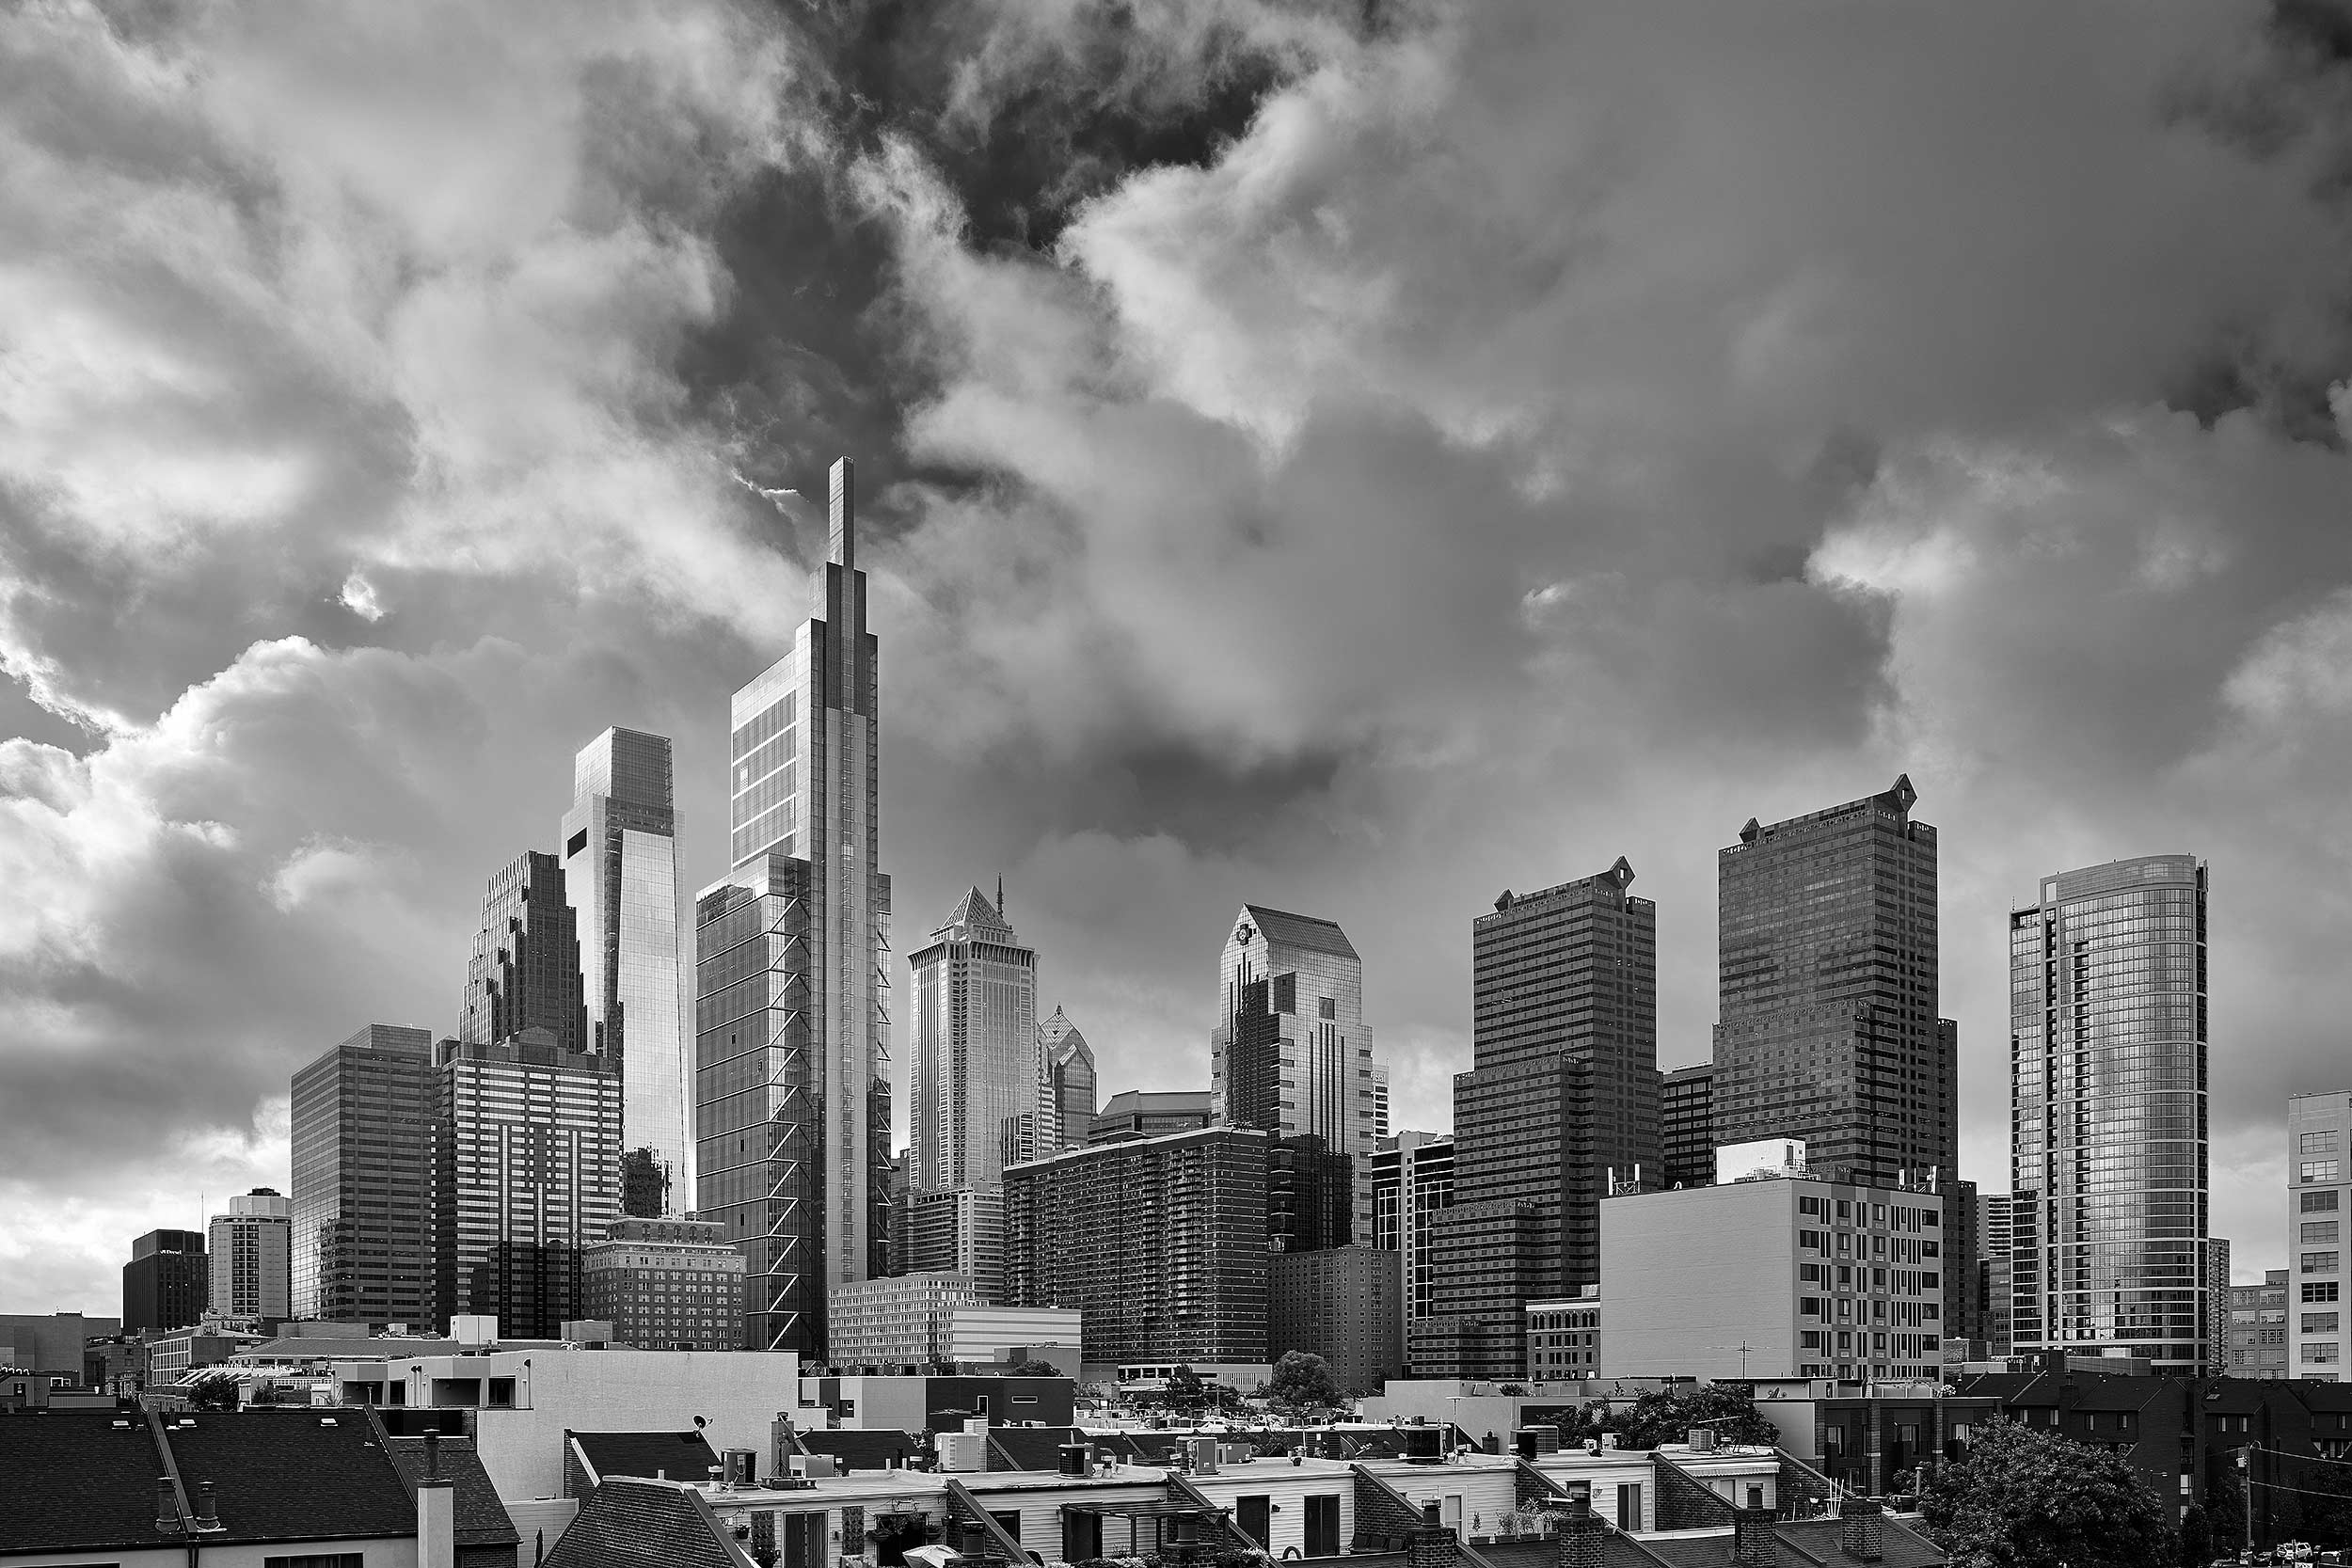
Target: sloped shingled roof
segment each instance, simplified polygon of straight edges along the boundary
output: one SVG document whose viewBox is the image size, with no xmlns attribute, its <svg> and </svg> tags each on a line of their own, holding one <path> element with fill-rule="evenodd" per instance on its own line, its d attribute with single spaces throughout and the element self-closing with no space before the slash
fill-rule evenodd
<svg viewBox="0 0 2352 1568">
<path fill-rule="evenodd" d="M 229 1540 L 287 1540 L 414 1535 L 417 1523 L 413 1502 L 363 1410 L 296 1409 L 196 1414 L 193 1426 L 171 1423 L 166 1433 L 193 1504 L 199 1482 L 214 1481 L 219 1518 Z"/>
<path fill-rule="evenodd" d="M 441 1476 L 453 1483 L 453 1542 L 458 1546 L 519 1544 L 519 1535 L 483 1466 L 470 1439 L 443 1438 L 439 1445 L 438 1467 Z M 421 1437 L 387 1439 L 388 1447 L 413 1501 L 416 1484 L 425 1474 L 425 1443 Z"/>
<path fill-rule="evenodd" d="M 755 1563 L 719 1522 L 702 1497 L 686 1484 L 618 1476 L 601 1484 L 581 1505 L 570 1526 L 548 1553 L 541 1568 L 756 1568 Z"/>
<path fill-rule="evenodd" d="M 11 1416 L 0 1419 L 0 1553 L 91 1549 L 177 1544 L 183 1537 L 154 1528 L 155 1482 L 165 1468 L 144 1420 L 134 1418 L 119 1429 L 114 1423 L 123 1418 L 105 1413 Z"/>
</svg>

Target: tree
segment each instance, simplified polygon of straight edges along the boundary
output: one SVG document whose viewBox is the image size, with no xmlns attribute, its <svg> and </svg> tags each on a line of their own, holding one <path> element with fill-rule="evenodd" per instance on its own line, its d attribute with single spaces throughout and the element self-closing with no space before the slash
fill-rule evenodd
<svg viewBox="0 0 2352 1568">
<path fill-rule="evenodd" d="M 1059 1370 L 1051 1363 L 1041 1359 L 1030 1358 L 1011 1367 L 1003 1375 L 1027 1377 L 1056 1377 L 1063 1375 Z"/>
<path fill-rule="evenodd" d="M 2177 1544 L 2163 1504 L 2124 1458 L 2045 1430 L 1999 1420 L 1979 1429 L 1965 1460 L 1942 1466 L 1919 1502 L 1927 1535 L 1948 1554 L 1954 1568 L 2143 1568 L 2177 1558 Z"/>
<path fill-rule="evenodd" d="M 1663 1443 L 1684 1441 L 1692 1427 L 1710 1427 L 1720 1443 L 1776 1446 L 1780 1438 L 1776 1428 L 1756 1410 L 1752 1397 L 1740 1386 L 1717 1384 L 1682 1386 L 1643 1393 L 1629 1407 L 1605 1419 L 1604 1429 L 1617 1433 L 1621 1447 L 1652 1449 Z"/>
<path fill-rule="evenodd" d="M 2352 1472 L 2340 1464 L 2312 1463 L 2290 1473 L 2293 1485 L 2298 1490 L 2293 1497 L 2299 1506 L 2298 1534 L 2322 1545 L 2338 1545 L 2352 1538 Z"/>
<path fill-rule="evenodd" d="M 1528 1396 L 1528 1391 L 1524 1385 L 1514 1382 L 1502 1384 L 1497 1391 L 1500 1396 L 1511 1398 L 1522 1398 Z"/>
<path fill-rule="evenodd" d="M 1291 1406 L 1335 1405 L 1341 1402 L 1341 1392 L 1326 1359 L 1309 1352 L 1293 1351 L 1285 1353 L 1275 1365 L 1269 1387 L 1269 1395 L 1275 1402 Z"/>
<path fill-rule="evenodd" d="M 2201 1506 L 2192 1504 L 2185 1511 L 2180 1528 L 2180 1545 L 2178 1561 L 2182 1568 L 2206 1568 L 2214 1554 L 2214 1541 L 2212 1529 L 2205 1512 Z"/>
<path fill-rule="evenodd" d="M 2246 1538 L 2247 1515 L 2246 1492 L 2236 1463 L 2236 1450 L 2215 1448 L 2207 1451 L 2204 1504 L 2208 1528 L 2217 1548 L 2224 1552 L 2236 1549 Z"/>
<path fill-rule="evenodd" d="M 240 1398 L 240 1378 L 233 1372 L 222 1370 L 204 1374 L 182 1386 L 183 1390 L 197 1408 L 236 1410 Z"/>
</svg>

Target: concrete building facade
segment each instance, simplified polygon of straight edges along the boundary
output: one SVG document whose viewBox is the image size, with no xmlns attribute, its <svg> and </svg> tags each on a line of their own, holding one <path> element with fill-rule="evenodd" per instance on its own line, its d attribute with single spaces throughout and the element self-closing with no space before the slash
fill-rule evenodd
<svg viewBox="0 0 2352 1568">
<path fill-rule="evenodd" d="M 2292 1375 L 2288 1323 L 2296 1309 L 2291 1301 L 2296 1290 L 2290 1269 L 2267 1270 L 2261 1284 L 2232 1284 L 2227 1292 L 2229 1319 L 2225 1347 L 2226 1362 L 2222 1375 L 2260 1380 L 2280 1379 Z"/>
<path fill-rule="evenodd" d="M 2288 1376 L 2339 1382 L 2344 1376 L 2344 1317 L 2349 1275 L 2345 1267 L 2344 1226 L 2352 1215 L 2352 1093 L 2331 1092 L 2293 1096 L 2289 1101 L 2287 1124 L 2289 1254 L 2294 1288 L 2290 1323 Z"/>
<path fill-rule="evenodd" d="M 1404 1320 L 1399 1306 L 1401 1255 L 1360 1244 L 1274 1255 L 1269 1261 L 1267 1283 L 1267 1360 L 1276 1361 L 1293 1350 L 1322 1355 L 1343 1395 L 1375 1393 L 1402 1370 Z"/>
<path fill-rule="evenodd" d="M 291 1236 L 292 1202 L 274 1189 L 259 1188 L 230 1198 L 228 1212 L 212 1216 L 208 1223 L 209 1309 L 214 1316 L 284 1318 L 292 1314 Z"/>
<path fill-rule="evenodd" d="M 884 963 L 891 920 L 891 879 L 880 869 L 878 640 L 867 629 L 866 576 L 857 567 L 853 466 L 843 458 L 831 468 L 830 556 L 815 581 L 818 613 L 797 629 L 792 652 L 733 695 L 730 721 L 730 875 L 696 899 L 696 1208 L 748 1253 L 745 1343 L 755 1348 L 812 1351 L 822 1346 L 826 1291 L 886 1272 L 892 1121 Z"/>
<path fill-rule="evenodd" d="M 1601 1204 L 1607 1315 L 1601 1328 L 1601 1374 L 1608 1377 L 1695 1376 L 1705 1380 L 1821 1378 L 1842 1383 L 1942 1375 L 1943 1197 L 1929 1190 L 1788 1177 L 1613 1196 Z"/>
<path fill-rule="evenodd" d="M 1531 1303 L 1527 1309 L 1526 1374 L 1532 1381 L 1578 1380 L 1600 1376 L 1600 1329 L 1602 1304 L 1597 1285 L 1568 1300 Z"/>
<path fill-rule="evenodd" d="M 829 1363 L 839 1368 L 894 1370 L 909 1365 L 928 1367 L 946 1359 L 941 1335 L 945 1311 L 952 1306 L 976 1303 L 980 1299 L 970 1276 L 953 1272 L 918 1272 L 900 1276 L 870 1279 L 834 1288 L 828 1295 Z"/>
<path fill-rule="evenodd" d="M 582 1301 L 585 1318 L 612 1323 L 614 1340 L 642 1350 L 734 1350 L 739 1341 L 745 1261 L 740 1250 L 723 1240 L 723 1227 L 711 1221 L 634 1216 L 613 1220 L 604 1240 L 588 1243 L 581 1252 Z"/>
<path fill-rule="evenodd" d="M 1454 1203 L 1454 1138 L 1407 1129 L 1383 1139 L 1372 1162 L 1373 1225 L 1371 1245 L 1400 1254 L 1401 1280 L 1400 1311 L 1408 1335 L 1410 1323 L 1429 1317 L 1436 1308 L 1437 1282 L 1432 1239 L 1438 1217 Z"/>
</svg>

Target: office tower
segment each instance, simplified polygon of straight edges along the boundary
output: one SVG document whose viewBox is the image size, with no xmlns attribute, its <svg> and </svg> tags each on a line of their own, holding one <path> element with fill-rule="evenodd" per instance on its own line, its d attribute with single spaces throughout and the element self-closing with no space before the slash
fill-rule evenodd
<svg viewBox="0 0 2352 1568">
<path fill-rule="evenodd" d="M 1082 1314 L 1083 1357 L 1089 1362 L 1263 1363 L 1267 1348 L 1266 1134 L 1255 1129 L 1221 1126 L 1093 1146 L 1012 1168 L 1005 1174 L 1005 1304 L 1075 1308 Z"/>
<path fill-rule="evenodd" d="M 1277 1254 L 1268 1259 L 1267 1360 L 1274 1363 L 1293 1350 L 1323 1356 L 1342 1394 L 1376 1394 L 1402 1368 L 1402 1318 L 1399 1304 L 1399 1255 L 1359 1244 Z"/>
<path fill-rule="evenodd" d="M 1629 892 L 1634 870 L 1620 857 L 1608 871 L 1524 895 L 1505 892 L 1473 925 L 1473 1065 L 1454 1080 L 1454 1202 L 1432 1227 L 1438 1299 L 1408 1354 L 1419 1375 L 1491 1377 L 1521 1375 L 1527 1304 L 1568 1298 L 1599 1280 L 1598 1205 L 1613 1170 L 1629 1181 L 1637 1168 L 1653 1180 L 1661 1167 L 1656 1040 L 1656 909 Z"/>
<path fill-rule="evenodd" d="M 1090 1122 L 1085 1142 L 1089 1146 L 1208 1127 L 1213 1122 L 1208 1091 L 1128 1091 L 1113 1095 Z"/>
<path fill-rule="evenodd" d="M 434 1243 L 432 1222 L 435 1072 L 431 1034 L 423 1029 L 372 1023 L 298 1069 L 292 1081 L 293 1315 L 312 1320 L 400 1323 L 421 1328 L 433 1318 Z"/>
<path fill-rule="evenodd" d="M 2352 1150 L 2352 1093 L 2329 1092 L 2291 1096 L 2288 1108 L 2287 1142 L 2289 1259 L 2294 1271 L 2294 1299 L 2290 1307 L 2290 1377 L 2340 1381 L 2344 1362 L 2343 1315 L 2350 1277 L 2344 1266 L 2344 1227 L 2352 1202 L 2352 1179 L 2347 1179 L 2347 1153 Z M 2201 1026 L 2197 1083 L 2204 1083 L 2202 1031 Z M 2201 939 L 2203 909 L 2201 866 L 2198 910 Z M 2201 982 L 2204 951 L 2200 942 L 2197 962 Z M 2199 1176 L 2203 1175 L 2202 1144 L 2199 1145 Z M 2197 1012 L 2201 1022 L 2203 1005 L 2201 983 Z M 2203 1127 L 2201 1093 L 2197 1127 Z"/>
<path fill-rule="evenodd" d="M 1052 1113 L 1056 1148 L 1067 1148 L 1086 1146 L 1096 1112 L 1098 1079 L 1094 1054 L 1087 1038 L 1057 1006 L 1052 1017 L 1039 1027 L 1046 1072 L 1045 1097 Z"/>
<path fill-rule="evenodd" d="M 1984 1358 L 2001 1358 L 2012 1354 L 2011 1312 L 2013 1287 L 2010 1265 L 2013 1233 L 2012 1217 L 2014 1199 L 2009 1193 L 1978 1196 L 1976 1270 Z"/>
<path fill-rule="evenodd" d="M 1946 1207 L 1943 1196 L 1925 1188 L 1788 1176 L 1611 1196 L 1600 1205 L 1604 1278 L 1600 1375 L 1610 1378 L 1695 1376 L 1701 1380 L 1821 1378 L 1843 1382 L 1937 1378 L 1942 1374 L 1940 1303 Z"/>
<path fill-rule="evenodd" d="M 198 1323 L 207 1310 L 209 1270 L 203 1233 L 176 1229 L 157 1229 L 136 1239 L 133 1244 L 133 1258 L 123 1268 L 122 1329 L 131 1333 L 155 1333 Z"/>
<path fill-rule="evenodd" d="M 1712 1184 L 1714 1144 L 1711 1117 L 1713 1064 L 1704 1063 L 1669 1071 L 1661 1077 L 1660 1101 L 1661 1164 L 1658 1184 L 1667 1187 Z"/>
<path fill-rule="evenodd" d="M 905 1194 L 898 1211 L 899 1256 L 905 1274 L 957 1274 L 972 1281 L 979 1301 L 1003 1303 L 1004 1194 L 1000 1185 L 984 1188 L 962 1186 Z M 827 1352 L 838 1360 L 840 1353 L 829 1344 Z"/>
<path fill-rule="evenodd" d="M 1909 816 L 1916 795 L 1906 776 L 1883 793 L 1764 827 L 1750 819 L 1736 844 L 1719 852 L 1720 1018 L 1715 1033 L 1712 1121 L 1718 1145 L 1785 1136 L 1804 1139 L 1817 1172 L 1877 1180 L 1953 1174 L 1957 1150 L 1956 1026 L 1939 1018 L 1936 831 Z"/>
<path fill-rule="evenodd" d="M 1347 1156 L 1333 1152 L 1319 1136 L 1275 1139 L 1269 1147 L 1267 1180 L 1268 1245 L 1276 1253 L 1321 1250 L 1350 1245 L 1354 1205 L 1353 1164 Z"/>
<path fill-rule="evenodd" d="M 458 1038 L 470 1043 L 493 1044 L 531 1028 L 546 1029 L 557 1050 L 573 1053 L 588 1048 L 577 917 L 568 900 L 565 875 L 557 856 L 528 850 L 490 877 L 469 965 Z"/>
<path fill-rule="evenodd" d="M 445 1330 L 452 1315 L 494 1315 L 505 1338 L 558 1338 L 564 1322 L 585 1318 L 580 1271 L 584 1247 L 604 1238 L 619 1213 L 620 1084 L 606 1057 L 560 1048 L 552 1031 L 534 1026 L 495 1044 L 443 1039 L 437 1049 L 434 1204 L 436 1248 L 436 1323 Z"/>
<path fill-rule="evenodd" d="M 2229 1323 L 2226 1339 L 2227 1361 L 2218 1372 L 2229 1377 L 2265 1380 L 2286 1379 L 2291 1373 L 2287 1343 L 2293 1287 L 2289 1269 L 2267 1270 L 2262 1284 L 2230 1285 L 2227 1293 Z"/>
<path fill-rule="evenodd" d="M 2192 857 L 2167 854 L 2113 863 L 2042 879 L 2039 901 L 2010 913 L 2012 1190 L 2022 1201 L 2014 1210 L 2012 1323 L 2017 1352 L 2059 1348 L 2075 1355 L 2147 1356 L 2159 1371 L 2197 1376 L 2212 1360 L 2209 1291 L 2227 1286 L 2209 1279 L 2206 1101 L 2206 867 Z"/>
<path fill-rule="evenodd" d="M 1403 1131 L 1382 1139 L 1372 1164 L 1373 1221 L 1371 1245 L 1400 1253 L 1401 1281 L 1400 1310 L 1406 1325 L 1427 1317 L 1435 1310 L 1436 1275 L 1430 1238 L 1438 1216 L 1452 1206 L 1454 1197 L 1454 1138 L 1417 1131 Z"/>
<path fill-rule="evenodd" d="M 577 917 L 586 1024 L 585 1045 L 608 1057 L 622 1079 L 623 1211 L 638 1217 L 675 1214 L 693 1195 L 687 1104 L 684 930 L 675 847 L 671 742 L 665 737 L 614 727 L 605 731 L 575 755 L 574 803 L 562 821 L 564 881 Z"/>
<path fill-rule="evenodd" d="M 228 1212 L 210 1217 L 207 1241 L 209 1313 L 218 1317 L 284 1319 L 292 1315 L 291 1242 L 292 1203 L 274 1189 L 259 1188 L 230 1198 Z"/>
<path fill-rule="evenodd" d="M 832 467 L 830 558 L 816 584 L 818 615 L 798 628 L 792 651 L 734 695 L 731 711 L 731 875 L 697 897 L 697 1210 L 721 1223 L 748 1257 L 745 1345 L 813 1353 L 821 1346 L 827 1289 L 880 1274 L 887 1265 L 891 1111 L 882 956 L 888 951 L 891 879 L 879 870 L 877 640 L 866 629 L 866 576 L 856 568 L 853 468 L 846 458 Z"/>
<path fill-rule="evenodd" d="M 933 1191 L 961 1186 L 990 1188 L 999 1185 L 1005 1124 L 1025 1116 L 1032 1118 L 1028 1141 L 1034 1148 L 1042 1091 L 1036 1005 L 1036 958 L 976 886 L 963 895 L 926 945 L 910 956 L 911 1112 L 916 1191 Z"/>
<path fill-rule="evenodd" d="M 1247 904 L 1232 927 L 1220 961 L 1219 1023 L 1212 1031 L 1212 1120 L 1262 1130 L 1278 1138 L 1319 1136 L 1330 1151 L 1365 1169 L 1385 1129 L 1383 1112 L 1387 1069 L 1374 1060 L 1371 1033 L 1361 1015 L 1361 960 L 1338 924 L 1323 919 Z M 1333 1244 L 1370 1234 L 1370 1187 L 1359 1181 L 1351 1208 L 1351 1234 Z"/>
<path fill-rule="evenodd" d="M 583 1318 L 611 1323 L 613 1341 L 639 1349 L 718 1351 L 738 1349 L 745 1262 L 739 1250 L 723 1240 L 717 1222 L 632 1216 L 614 1220 L 604 1241 L 592 1241 L 583 1250 L 581 1267 Z"/>
</svg>

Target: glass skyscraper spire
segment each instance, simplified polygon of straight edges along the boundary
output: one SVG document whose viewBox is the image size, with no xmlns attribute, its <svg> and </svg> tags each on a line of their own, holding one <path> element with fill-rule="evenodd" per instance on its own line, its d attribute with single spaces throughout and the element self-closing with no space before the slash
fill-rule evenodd
<svg viewBox="0 0 2352 1568">
<path fill-rule="evenodd" d="M 815 578 L 816 615 L 798 629 L 791 652 L 733 696 L 730 731 L 731 874 L 696 898 L 696 1208 L 747 1253 L 745 1345 L 813 1353 L 823 1347 L 826 1290 L 885 1272 L 891 1115 L 885 1002 L 891 882 L 878 868 L 878 641 L 866 629 L 866 576 L 855 567 L 853 467 L 846 458 L 832 467 L 830 558 Z"/>
<path fill-rule="evenodd" d="M 565 885 L 577 911 L 589 1041 L 620 1074 L 622 1087 L 623 1200 L 626 1212 L 652 1216 L 680 1212 L 692 1197 L 688 1109 L 679 885 L 675 854 L 671 742 L 665 737 L 616 727 L 607 730 L 576 754 L 574 802 L 562 824 Z"/>
<path fill-rule="evenodd" d="M 2208 1244 L 2206 868 L 2194 856 L 2159 854 L 2043 878 L 2037 902 L 2010 913 L 2012 1089 L 2012 1331 L 2015 1348 L 2150 1358 L 2158 1371 L 2195 1374 L 2211 1364 L 2209 1292 L 2226 1290 Z"/>
</svg>

